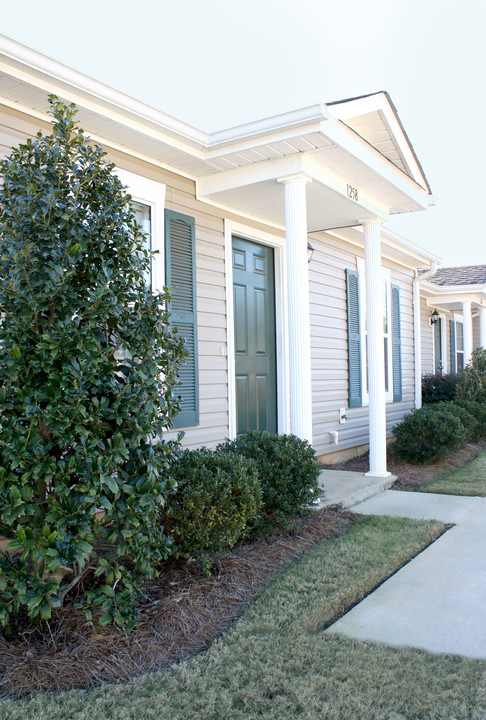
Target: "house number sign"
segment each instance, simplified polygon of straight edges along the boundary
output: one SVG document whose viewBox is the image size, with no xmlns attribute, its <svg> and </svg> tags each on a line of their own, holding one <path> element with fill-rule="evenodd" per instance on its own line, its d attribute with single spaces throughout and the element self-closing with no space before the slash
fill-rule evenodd
<svg viewBox="0 0 486 720">
<path fill-rule="evenodd" d="M 347 196 L 353 200 L 358 202 L 358 189 L 355 187 L 349 184 L 347 184 Z"/>
</svg>

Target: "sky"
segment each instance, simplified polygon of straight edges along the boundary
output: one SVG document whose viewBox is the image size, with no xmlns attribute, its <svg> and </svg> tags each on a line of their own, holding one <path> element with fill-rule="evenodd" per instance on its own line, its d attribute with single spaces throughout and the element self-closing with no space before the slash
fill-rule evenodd
<svg viewBox="0 0 486 720">
<path fill-rule="evenodd" d="M 485 80 L 486 62 L 486 0 L 90 0 L 72 4 L 63 0 L 25 0 L 15 3 L 3 0 L 0 18 L 1 33 L 203 131 L 215 131 L 310 105 L 388 90 L 439 204 L 430 210 L 389 218 L 388 227 L 439 256 L 443 266 L 486 264 L 486 241 L 482 211 L 485 201 L 483 164 L 486 160 L 484 122 L 486 106 Z"/>
</svg>

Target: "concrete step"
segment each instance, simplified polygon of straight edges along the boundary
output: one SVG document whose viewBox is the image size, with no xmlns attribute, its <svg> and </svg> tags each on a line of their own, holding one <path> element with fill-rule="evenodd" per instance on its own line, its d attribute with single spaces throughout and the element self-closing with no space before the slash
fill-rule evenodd
<svg viewBox="0 0 486 720">
<path fill-rule="evenodd" d="M 319 481 L 323 491 L 323 495 L 315 507 L 320 508 L 335 504 L 339 504 L 344 508 L 348 508 L 388 489 L 393 485 L 398 476 L 391 475 L 385 478 L 367 477 L 365 473 L 346 471 L 330 470 L 326 469 L 321 472 Z"/>
</svg>

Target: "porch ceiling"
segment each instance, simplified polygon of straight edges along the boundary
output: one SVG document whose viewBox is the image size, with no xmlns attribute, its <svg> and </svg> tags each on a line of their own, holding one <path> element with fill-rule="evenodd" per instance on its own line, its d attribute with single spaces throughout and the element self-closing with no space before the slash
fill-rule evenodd
<svg viewBox="0 0 486 720">
<path fill-rule="evenodd" d="M 275 178 L 204 195 L 198 194 L 199 198 L 215 203 L 219 206 L 270 225 L 285 229 L 285 219 L 284 188 Z M 333 228 L 357 225 L 363 219 L 376 216 L 378 208 L 372 210 L 359 205 L 338 192 L 315 181 L 307 184 L 307 206 L 308 232 L 316 232 Z"/>
</svg>

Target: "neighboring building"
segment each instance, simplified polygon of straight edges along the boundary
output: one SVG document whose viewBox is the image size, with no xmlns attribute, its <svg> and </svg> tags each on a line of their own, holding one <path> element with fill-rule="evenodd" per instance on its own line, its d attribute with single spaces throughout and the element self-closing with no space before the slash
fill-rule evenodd
<svg viewBox="0 0 486 720">
<path fill-rule="evenodd" d="M 184 443 L 190 447 L 212 445 L 253 427 L 295 434 L 312 442 L 319 456 L 332 460 L 370 445 L 370 474 L 386 476 L 386 439 L 395 423 L 414 407 L 417 383 L 418 308 L 413 307 L 414 280 L 420 269 L 431 269 L 435 257 L 383 227 L 382 221 L 395 214 L 424 210 L 436 202 L 390 98 L 385 92 L 328 104 L 321 104 L 211 134 L 204 133 L 74 71 L 0 35 L 0 152 L 4 154 L 38 130 L 49 132 L 48 93 L 78 106 L 78 122 L 95 141 L 102 143 L 133 196 L 139 217 L 159 254 L 153 258 L 153 287 L 172 286 L 174 321 L 185 338 L 191 356 L 182 373 L 182 411 L 177 424 L 185 430 Z"/>
<path fill-rule="evenodd" d="M 464 368 L 470 360 L 473 349 L 486 346 L 486 265 L 440 268 L 432 276 L 420 280 L 422 328 L 422 374 L 444 373 L 457 372 Z"/>
</svg>

